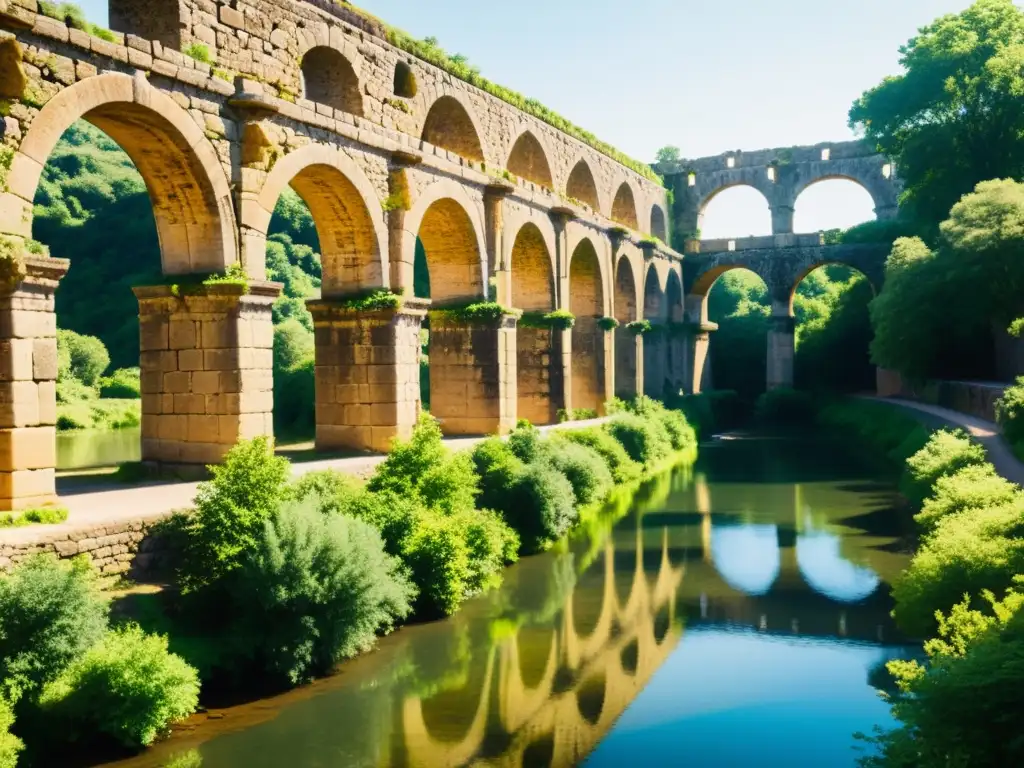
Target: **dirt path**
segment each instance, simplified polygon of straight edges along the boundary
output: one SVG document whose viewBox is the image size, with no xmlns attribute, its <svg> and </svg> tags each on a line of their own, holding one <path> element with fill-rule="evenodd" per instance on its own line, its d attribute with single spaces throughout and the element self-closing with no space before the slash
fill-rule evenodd
<svg viewBox="0 0 1024 768">
<path fill-rule="evenodd" d="M 907 400 L 875 397 L 865 397 L 878 402 L 888 403 L 925 414 L 930 417 L 929 421 L 939 426 L 950 426 L 961 427 L 971 434 L 985 449 L 989 459 L 999 474 L 1012 482 L 1024 486 L 1024 463 L 1018 460 L 1004 440 L 997 424 L 979 418 L 941 407 Z"/>
</svg>

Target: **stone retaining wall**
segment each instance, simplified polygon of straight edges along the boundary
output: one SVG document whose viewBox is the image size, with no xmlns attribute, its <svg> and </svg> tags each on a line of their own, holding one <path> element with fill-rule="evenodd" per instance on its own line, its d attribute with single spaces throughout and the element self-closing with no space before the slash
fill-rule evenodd
<svg viewBox="0 0 1024 768">
<path fill-rule="evenodd" d="M 995 403 L 1002 395 L 1008 385 L 1004 384 L 984 382 L 932 381 L 916 386 L 906 382 L 897 372 L 879 369 L 877 375 L 877 391 L 881 397 L 897 397 L 946 408 L 992 422 L 996 422 Z"/>
<path fill-rule="evenodd" d="M 96 569 L 104 576 L 128 574 L 137 579 L 145 579 L 160 574 L 169 559 L 170 551 L 167 538 L 159 535 L 157 525 L 171 516 L 171 513 L 162 513 L 116 523 L 100 523 L 74 528 L 61 527 L 41 536 L 30 528 L 8 532 L 0 546 L 0 570 L 8 569 L 33 554 L 52 553 L 63 559 L 83 554 L 89 554 Z"/>
</svg>

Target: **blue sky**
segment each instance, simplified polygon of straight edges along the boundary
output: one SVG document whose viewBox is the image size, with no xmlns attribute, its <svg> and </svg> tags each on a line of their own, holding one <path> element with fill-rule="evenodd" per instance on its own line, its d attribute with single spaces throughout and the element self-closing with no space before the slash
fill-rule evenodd
<svg viewBox="0 0 1024 768">
<path fill-rule="evenodd" d="M 849 106 L 862 91 L 898 70 L 898 48 L 920 27 L 940 15 L 964 10 L 969 0 L 687 0 L 523 0 L 499 3 L 475 0 L 362 0 L 361 7 L 418 37 L 435 36 L 448 51 L 465 54 L 488 78 L 535 98 L 637 159 L 651 161 L 658 147 L 677 144 L 687 157 L 853 138 L 846 123 Z M 871 217 L 870 199 L 851 183 L 827 182 L 812 187 L 797 205 L 798 228 L 806 230 L 853 224 Z M 760 234 L 768 224 L 765 202 L 739 187 L 716 198 L 705 217 L 704 236 Z M 107 0 L 81 1 L 90 19 L 105 23 Z"/>
</svg>

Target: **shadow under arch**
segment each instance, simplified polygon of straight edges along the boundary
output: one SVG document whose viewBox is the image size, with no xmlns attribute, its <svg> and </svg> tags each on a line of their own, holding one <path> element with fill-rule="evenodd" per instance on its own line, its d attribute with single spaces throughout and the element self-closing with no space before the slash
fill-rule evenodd
<svg viewBox="0 0 1024 768">
<path fill-rule="evenodd" d="M 341 111 L 362 117 L 364 112 L 359 79 L 352 64 L 341 51 L 329 46 L 315 46 L 306 52 L 301 61 L 301 79 L 305 98 Z"/>
<path fill-rule="evenodd" d="M 624 181 L 618 188 L 613 199 L 611 217 L 615 221 L 635 231 L 640 229 L 634 193 L 630 184 Z"/>
<path fill-rule="evenodd" d="M 484 162 L 485 154 L 477 125 L 468 108 L 452 95 L 443 95 L 432 104 L 427 114 L 421 134 L 422 140 L 473 161 Z"/>
<path fill-rule="evenodd" d="M 571 358 L 572 393 L 572 407 L 597 411 L 604 406 L 604 332 L 598 325 L 598 320 L 603 316 L 604 304 L 604 288 L 601 268 L 597 251 L 590 239 L 583 239 L 576 247 L 571 256 L 569 270 L 569 308 L 576 320 L 571 332 L 572 353 Z"/>
<path fill-rule="evenodd" d="M 553 189 L 553 179 L 547 153 L 538 138 L 529 130 L 525 130 L 519 136 L 512 148 L 506 163 L 507 170 L 515 176 L 523 178 L 548 189 Z"/>
<path fill-rule="evenodd" d="M 598 213 L 603 213 L 595 180 L 589 165 L 586 160 L 581 158 L 574 166 L 568 178 L 566 186 L 566 196 L 571 199 L 579 201 L 589 206 Z"/>
<path fill-rule="evenodd" d="M 637 320 L 637 289 L 633 263 L 627 256 L 623 255 L 618 259 L 615 271 L 614 301 L 615 317 L 619 324 L 615 331 L 615 380 L 616 396 L 628 400 L 637 394 L 637 339 L 625 328 L 628 324 Z"/>
</svg>

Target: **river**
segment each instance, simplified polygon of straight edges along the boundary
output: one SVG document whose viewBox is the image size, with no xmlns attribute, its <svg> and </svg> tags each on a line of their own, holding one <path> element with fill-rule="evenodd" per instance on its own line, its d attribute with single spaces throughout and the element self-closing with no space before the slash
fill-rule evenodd
<svg viewBox="0 0 1024 768">
<path fill-rule="evenodd" d="M 381 642 L 378 651 L 345 664 L 336 676 L 272 699 L 197 716 L 171 738 L 140 757 L 117 763 L 118 768 L 285 768 L 397 766 L 648 766 L 825 768 L 854 765 L 858 754 L 852 734 L 892 723 L 875 686 L 886 688 L 885 661 L 918 653 L 894 630 L 887 584 L 907 563 L 897 537 L 903 528 L 892 485 L 873 476 L 830 444 L 767 438 L 710 441 L 695 466 L 658 477 L 608 515 L 629 511 L 615 523 L 600 520 L 555 551 L 525 560 L 508 570 L 503 588 L 473 600 L 450 620 L 404 628 Z"/>
<path fill-rule="evenodd" d="M 115 467 L 121 464 L 140 461 L 141 457 L 141 428 L 127 428 L 112 430 L 80 430 L 62 431 L 57 434 L 57 470 L 62 471 Z"/>
</svg>

